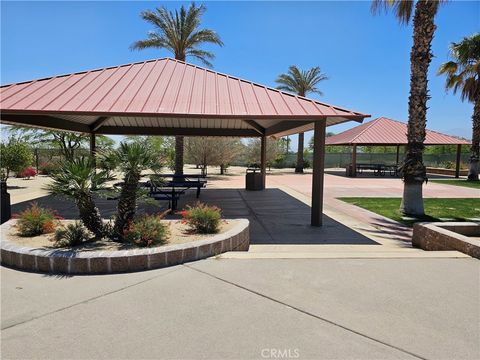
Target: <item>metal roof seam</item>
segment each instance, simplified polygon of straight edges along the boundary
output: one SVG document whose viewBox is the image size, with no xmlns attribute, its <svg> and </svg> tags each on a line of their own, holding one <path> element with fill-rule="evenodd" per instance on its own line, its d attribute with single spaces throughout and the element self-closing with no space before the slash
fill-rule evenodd
<svg viewBox="0 0 480 360">
<path fill-rule="evenodd" d="M 145 83 L 149 78 L 153 70 L 156 66 L 158 62 L 159 61 L 155 61 L 155 62 L 151 68 L 148 72 L 147 76 L 144 77 L 142 82 L 141 83 L 138 87 L 134 94 L 125 108 L 125 110 L 129 108 L 134 100 L 135 99 Z M 163 73 L 164 68 L 166 67 L 167 63 L 165 63 L 163 68 L 162 69 L 162 70 L 155 81 L 155 82 L 146 99 L 141 107 L 140 111 L 144 111 L 143 110 L 148 102 L 153 91 L 158 81 Z M 146 61 L 145 64 L 147 63 Z"/>
<path fill-rule="evenodd" d="M 109 79 L 117 72 L 120 67 L 117 67 L 112 73 L 108 75 L 107 79 L 98 86 L 92 91 L 91 90 L 90 94 L 74 109 L 78 111 L 78 107 L 79 109 L 86 101 L 90 99 L 97 90 Z M 98 79 L 98 76 L 95 78 Z"/>
<path fill-rule="evenodd" d="M 55 85 L 52 90 L 52 91 L 59 87 L 59 86 L 65 82 L 72 77 L 70 76 L 66 76 L 65 79 L 62 79 L 59 84 Z M 25 106 L 27 108 L 31 106 L 43 98 L 44 98 L 44 94 L 37 99 L 29 103 L 29 105 Z M 53 77 L 52 80 L 54 79 Z"/>
<path fill-rule="evenodd" d="M 251 87 L 252 91 L 252 92 L 257 103 L 257 106 L 260 111 L 261 115 L 264 115 L 264 111 L 263 113 L 260 103 L 260 102 L 256 93 L 255 90 L 253 83 L 249 83 Z"/>
<path fill-rule="evenodd" d="M 195 85 L 195 81 L 197 76 L 197 72 L 195 68 L 194 70 L 193 77 L 192 79 L 191 86 L 189 91 L 187 108 L 187 112 L 190 113 L 191 111 L 192 98 L 193 90 Z"/>
<path fill-rule="evenodd" d="M 174 102 L 173 103 L 172 112 L 176 112 L 175 111 L 177 104 L 181 88 L 183 83 L 183 79 L 184 79 L 187 68 L 188 67 L 184 66 L 182 74 L 181 79 L 178 86 L 177 92 L 175 96 Z"/>
<path fill-rule="evenodd" d="M 284 95 L 281 91 L 280 94 L 280 96 L 288 109 L 289 110 L 291 115 L 295 114 L 294 113 L 291 108 L 288 104 L 289 103 L 285 100 Z"/>
<path fill-rule="evenodd" d="M 237 79 L 238 84 L 240 93 L 241 94 L 242 102 L 243 105 L 245 109 L 245 113 L 249 112 L 247 110 L 247 106 L 243 91 L 242 90 L 241 86 L 241 82 Z"/>
<path fill-rule="evenodd" d="M 74 86 L 86 76 L 89 72 L 85 72 L 87 73 L 81 74 L 82 76 L 77 80 L 65 89 L 65 91 L 60 93 L 51 100 L 45 105 L 41 108 L 43 110 L 51 104 L 62 96 L 64 92 L 68 91 L 70 89 Z M 73 78 L 74 74 L 70 74 L 72 75 L 66 78 L 68 79 L 64 81 L 66 81 L 70 78 Z"/>
<path fill-rule="evenodd" d="M 268 90 L 266 86 L 262 86 L 262 87 L 264 90 L 271 104 L 277 115 L 279 114 L 278 110 L 277 109 L 274 104 L 274 103 L 269 94 Z"/>
<path fill-rule="evenodd" d="M 112 103 L 108 109 L 108 111 L 111 111 L 112 107 L 116 104 L 119 98 L 125 93 L 128 88 L 137 77 L 140 72 L 142 71 L 145 66 L 146 62 L 143 62 L 142 65 L 135 75 L 132 78 L 125 86 L 124 88 Z M 143 111 L 143 108 L 142 109 Z"/>
<path fill-rule="evenodd" d="M 205 105 L 206 91 L 207 77 L 207 73 L 204 69 L 203 83 L 202 98 L 201 109 L 201 113 L 204 114 L 205 114 Z"/>
<path fill-rule="evenodd" d="M 115 87 L 125 76 L 125 75 L 131 71 L 133 67 L 130 67 L 130 68 L 126 70 L 124 74 L 120 76 L 120 78 L 111 86 L 109 90 L 105 92 L 105 93 L 95 105 L 93 108 L 97 107 L 111 92 Z"/>
<path fill-rule="evenodd" d="M 0 85 L 0 88 L 7 87 L 15 85 L 19 85 L 35 81 L 36 82 L 48 80 L 52 78 L 58 78 L 73 75 L 78 75 L 82 74 L 95 72 L 99 71 L 103 71 L 120 67 L 130 66 L 139 64 L 144 63 L 152 62 L 160 60 L 168 60 L 171 58 L 165 57 L 159 58 L 123 64 L 119 65 L 93 69 L 75 72 L 71 73 L 45 77 L 32 80 Z"/>
<path fill-rule="evenodd" d="M 177 63 L 175 63 L 174 68 L 171 73 L 165 88 L 167 90 L 170 85 L 171 79 L 173 78 L 173 74 L 174 74 L 176 69 Z M 161 105 L 166 94 L 166 92 L 165 90 L 158 104 L 156 112 L 158 113 L 158 111 Z"/>
<path fill-rule="evenodd" d="M 80 93 L 96 79 L 97 79 L 98 75 L 94 77 L 89 81 L 75 93 L 68 99 L 65 100 L 60 107 L 63 107 L 67 103 L 77 96 Z M 85 74 L 83 78 L 92 73 L 93 72 L 87 72 L 89 73 Z M 101 74 L 106 70 L 102 70 Z"/>
<path fill-rule="evenodd" d="M 312 101 L 312 103 L 316 109 L 320 112 L 320 114 L 324 115 L 324 113 L 319 106 L 319 105 L 316 101 Z"/>
<path fill-rule="evenodd" d="M 226 80 L 226 86 L 228 98 L 229 101 L 228 102 L 230 108 L 230 112 L 233 113 L 234 113 L 234 108 L 232 102 L 230 87 L 229 82 L 229 78 L 227 75 Z"/>
<path fill-rule="evenodd" d="M 351 140 L 352 145 L 356 139 L 357 139 L 367 130 L 376 124 L 379 119 L 378 117 L 377 119 L 370 121 L 372 122 L 367 123 L 365 127 L 360 133 L 353 137 L 352 142 Z"/>
<path fill-rule="evenodd" d="M 32 90 L 31 87 L 38 82 L 35 82 L 28 86 L 20 90 L 22 91 L 27 90 L 27 93 L 17 100 L 11 105 L 9 106 L 12 107 L 16 105 L 16 104 L 22 101 L 29 96 L 30 96 L 37 91 L 41 89 L 47 85 L 57 77 L 52 77 L 45 83 L 40 85 L 40 87 Z M 30 87 L 30 90 L 27 89 L 29 89 Z"/>
</svg>

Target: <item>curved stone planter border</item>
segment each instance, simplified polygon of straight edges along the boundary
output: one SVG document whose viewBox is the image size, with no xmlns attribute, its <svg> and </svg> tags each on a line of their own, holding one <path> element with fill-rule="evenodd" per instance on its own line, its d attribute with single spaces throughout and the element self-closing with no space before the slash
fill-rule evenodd
<svg viewBox="0 0 480 360">
<path fill-rule="evenodd" d="M 142 271 L 176 265 L 206 258 L 230 251 L 247 251 L 249 247 L 249 221 L 245 219 L 234 219 L 238 222 L 233 228 L 224 233 L 215 235 L 211 238 L 181 244 L 167 245 L 159 247 L 112 251 L 78 251 L 62 249 L 45 250 L 36 248 L 22 247 L 2 238 L 1 243 L 1 264 L 28 271 L 58 274 L 105 274 Z M 11 220 L 1 225 L 1 232 L 8 231 L 13 224 L 15 220 Z"/>
</svg>

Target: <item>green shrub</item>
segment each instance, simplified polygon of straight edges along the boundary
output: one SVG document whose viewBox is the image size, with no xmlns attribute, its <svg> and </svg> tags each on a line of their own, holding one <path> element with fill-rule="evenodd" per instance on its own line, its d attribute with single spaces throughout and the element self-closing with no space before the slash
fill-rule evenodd
<svg viewBox="0 0 480 360">
<path fill-rule="evenodd" d="M 198 202 L 194 207 L 189 207 L 181 213 L 183 217 L 185 223 L 196 233 L 203 234 L 207 234 L 218 233 L 221 217 L 221 211 L 218 207 L 214 206 L 209 206 L 205 204 Z"/>
<path fill-rule="evenodd" d="M 58 171 L 60 167 L 60 164 L 52 162 L 44 162 L 40 164 L 39 168 L 39 172 L 44 175 L 50 175 Z"/>
<path fill-rule="evenodd" d="M 66 225 L 66 227 L 58 228 L 55 232 L 54 238 L 55 246 L 60 247 L 67 247 L 79 245 L 89 241 L 93 238 L 93 234 L 86 229 L 86 228 L 80 221 L 75 221 L 75 223 Z"/>
<path fill-rule="evenodd" d="M 56 225 L 56 219 L 58 218 L 52 210 L 44 208 L 39 207 L 37 203 L 33 203 L 30 207 L 14 217 L 18 219 L 17 224 L 18 231 L 20 236 L 29 237 L 37 236 L 42 234 L 54 232 Z"/>
<path fill-rule="evenodd" d="M 27 143 L 11 138 L 8 141 L 8 142 L 0 144 L 1 168 L 4 169 L 7 179 L 9 176 L 11 171 L 18 172 L 27 167 L 31 165 L 33 160 L 33 154 Z"/>
<path fill-rule="evenodd" d="M 124 229 L 124 238 L 126 241 L 141 247 L 147 247 L 166 243 L 167 229 L 165 225 L 161 222 L 162 216 L 154 215 L 149 216 L 147 215 L 129 222 L 128 226 Z"/>
</svg>

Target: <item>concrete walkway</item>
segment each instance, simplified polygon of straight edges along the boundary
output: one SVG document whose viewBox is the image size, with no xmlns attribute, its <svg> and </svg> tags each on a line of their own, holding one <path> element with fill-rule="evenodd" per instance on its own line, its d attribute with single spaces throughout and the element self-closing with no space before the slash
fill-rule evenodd
<svg viewBox="0 0 480 360">
<path fill-rule="evenodd" d="M 271 353 L 288 352 L 296 359 L 480 359 L 479 338 L 479 262 L 472 259 L 460 259 L 278 260 L 254 260 L 212 259 L 175 267 L 140 273 L 101 276 L 53 277 L 1 268 L 1 359 L 256 359 L 275 358 Z"/>
</svg>

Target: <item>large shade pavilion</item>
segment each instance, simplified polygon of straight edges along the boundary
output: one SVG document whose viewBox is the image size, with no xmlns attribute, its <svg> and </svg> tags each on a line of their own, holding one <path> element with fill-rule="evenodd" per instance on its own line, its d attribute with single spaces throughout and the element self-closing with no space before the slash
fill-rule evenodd
<svg viewBox="0 0 480 360">
<path fill-rule="evenodd" d="M 297 96 L 248 81 L 183 62 L 167 58 L 154 60 L 45 78 L 26 82 L 4 85 L 0 89 L 0 123 L 81 132 L 91 135 L 91 151 L 95 151 L 95 134 L 142 135 L 227 136 L 250 137 L 262 137 L 261 170 L 265 185 L 266 163 L 266 138 L 270 136 L 277 137 L 314 129 L 314 148 L 311 223 L 315 227 L 322 224 L 323 176 L 324 164 L 325 127 L 352 120 L 360 122 L 368 115 Z"/>
<path fill-rule="evenodd" d="M 331 136 L 326 139 L 326 145 L 348 146 L 352 146 L 352 168 L 355 176 L 356 167 L 357 146 L 396 146 L 396 163 L 399 164 L 399 152 L 400 146 L 407 145 L 407 124 L 402 122 L 384 117 L 380 117 L 363 124 L 362 124 L 338 134 Z M 460 164 L 461 146 L 470 144 L 466 140 L 427 129 L 426 134 L 425 145 L 457 145 L 455 177 L 459 178 Z"/>
</svg>

